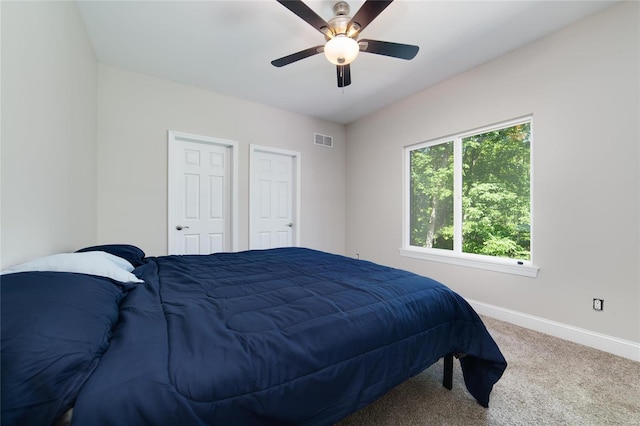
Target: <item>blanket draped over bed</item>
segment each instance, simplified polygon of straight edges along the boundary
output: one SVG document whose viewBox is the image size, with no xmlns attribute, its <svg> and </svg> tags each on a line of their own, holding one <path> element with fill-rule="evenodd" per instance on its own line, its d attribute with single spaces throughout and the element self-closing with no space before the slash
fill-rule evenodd
<svg viewBox="0 0 640 426">
<path fill-rule="evenodd" d="M 467 389 L 481 405 L 488 406 L 490 392 L 506 367 L 506 361 L 476 313 L 461 296 L 434 280 L 373 263 L 302 248 L 279 249 L 198 256 L 165 256 L 147 259 L 134 271 L 145 283 L 135 285 L 119 305 L 119 317 L 106 350 L 77 395 L 71 423 L 77 425 L 330 425 L 380 397 L 393 387 L 424 370 L 446 354 L 462 353 L 460 361 Z"/>
</svg>

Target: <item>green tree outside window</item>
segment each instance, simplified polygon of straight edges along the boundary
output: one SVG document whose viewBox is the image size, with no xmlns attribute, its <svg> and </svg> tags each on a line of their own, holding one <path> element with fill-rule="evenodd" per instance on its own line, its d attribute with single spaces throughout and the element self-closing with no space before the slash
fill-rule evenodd
<svg viewBox="0 0 640 426">
<path fill-rule="evenodd" d="M 410 150 L 410 171 L 409 242 L 411 246 L 451 250 L 455 250 L 455 179 L 456 161 L 461 161 L 459 208 L 461 239 L 459 252 L 526 260 L 531 260 L 530 227 L 531 218 L 530 167 L 531 123 L 527 121 L 518 124 L 453 139 Z"/>
</svg>

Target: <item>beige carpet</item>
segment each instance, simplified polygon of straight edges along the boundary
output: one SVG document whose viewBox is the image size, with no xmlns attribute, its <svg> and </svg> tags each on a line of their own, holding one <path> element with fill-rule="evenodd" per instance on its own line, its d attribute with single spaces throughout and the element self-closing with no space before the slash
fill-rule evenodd
<svg viewBox="0 0 640 426">
<path fill-rule="evenodd" d="M 392 426 L 417 425 L 640 425 L 640 363 L 489 318 L 483 317 L 487 327 L 498 344 L 509 365 L 502 378 L 494 387 L 488 409 L 481 407 L 465 389 L 458 360 L 454 360 L 454 375 L 453 390 L 449 391 L 442 387 L 442 361 L 397 387 L 377 401 L 339 422 L 336 426 L 385 425 Z"/>
</svg>

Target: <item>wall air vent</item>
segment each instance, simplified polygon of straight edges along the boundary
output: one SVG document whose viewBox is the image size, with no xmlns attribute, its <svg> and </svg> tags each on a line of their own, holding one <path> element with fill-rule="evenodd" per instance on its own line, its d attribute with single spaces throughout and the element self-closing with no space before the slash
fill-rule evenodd
<svg viewBox="0 0 640 426">
<path fill-rule="evenodd" d="M 330 136 L 325 135 L 317 133 L 314 133 L 314 143 L 315 145 L 319 145 L 327 147 L 333 147 L 333 138 Z"/>
</svg>

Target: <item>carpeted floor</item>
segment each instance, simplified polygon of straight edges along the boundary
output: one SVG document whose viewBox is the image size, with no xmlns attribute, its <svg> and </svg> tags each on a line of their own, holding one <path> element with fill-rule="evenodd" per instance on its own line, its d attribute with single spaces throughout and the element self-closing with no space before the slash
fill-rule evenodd
<svg viewBox="0 0 640 426">
<path fill-rule="evenodd" d="M 500 381 L 495 385 L 488 409 L 481 407 L 465 389 L 458 360 L 454 360 L 454 376 L 453 391 L 448 391 L 442 385 L 442 361 L 397 387 L 377 401 L 339 422 L 336 426 L 358 426 L 369 425 L 392 426 L 415 425 L 581 425 L 640 425 L 640 363 L 486 317 L 482 317 L 487 327 L 498 344 L 509 365 Z"/>
</svg>

